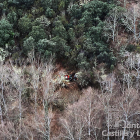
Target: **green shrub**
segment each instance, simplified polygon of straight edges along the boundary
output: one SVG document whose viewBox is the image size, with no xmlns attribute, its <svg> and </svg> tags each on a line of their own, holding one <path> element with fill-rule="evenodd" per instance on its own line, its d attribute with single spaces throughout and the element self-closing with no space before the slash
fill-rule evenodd
<svg viewBox="0 0 140 140">
<path fill-rule="evenodd" d="M 76 74 L 78 79 L 77 82 L 80 87 L 86 87 L 91 83 L 92 83 L 93 76 L 93 72 L 92 72 L 89 70 L 85 71 L 81 71 L 77 73 Z"/>
<path fill-rule="evenodd" d="M 30 19 L 26 16 L 25 16 L 21 18 L 20 18 L 18 22 L 18 26 L 19 30 L 21 33 L 22 34 L 28 34 L 31 30 L 32 27 L 32 23 Z"/>
<path fill-rule="evenodd" d="M 138 46 L 136 50 L 139 54 L 140 52 L 140 46 Z"/>
<path fill-rule="evenodd" d="M 17 22 L 17 16 L 16 12 L 10 12 L 7 16 L 8 21 L 12 24 L 15 25 Z"/>
<path fill-rule="evenodd" d="M 46 17 L 51 18 L 55 17 L 55 13 L 53 9 L 49 8 L 47 8 L 45 13 Z"/>
<path fill-rule="evenodd" d="M 10 0 L 7 2 L 11 5 L 13 5 L 17 7 L 17 8 L 21 7 L 19 8 L 28 8 L 33 5 L 35 0 Z"/>
<path fill-rule="evenodd" d="M 26 55 L 29 51 L 31 51 L 35 46 L 35 42 L 34 38 L 30 36 L 30 37 L 25 40 L 23 44 L 24 49 L 23 50 Z"/>
<path fill-rule="evenodd" d="M 22 101 L 24 102 L 29 101 L 30 98 L 31 100 L 31 95 L 32 95 L 34 91 L 33 88 L 32 88 L 26 87 L 28 88 L 25 88 L 23 93 L 22 96 Z"/>
<path fill-rule="evenodd" d="M 128 44 L 126 48 L 126 50 L 130 52 L 134 52 L 136 49 L 136 45 L 130 44 Z"/>
<path fill-rule="evenodd" d="M 43 39 L 48 38 L 48 37 L 44 29 L 40 26 L 34 26 L 33 25 L 32 30 L 29 34 L 29 36 L 32 36 L 35 40 L 35 42 L 37 42 L 41 39 Z"/>
</svg>

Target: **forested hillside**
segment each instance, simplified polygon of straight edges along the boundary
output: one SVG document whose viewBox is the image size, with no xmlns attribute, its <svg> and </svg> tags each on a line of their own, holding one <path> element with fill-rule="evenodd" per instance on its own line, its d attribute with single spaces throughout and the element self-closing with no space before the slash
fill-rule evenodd
<svg viewBox="0 0 140 140">
<path fill-rule="evenodd" d="M 140 2 L 137 0 L 48 0 L 0 0 L 0 140 L 140 140 L 140 134 L 139 129 L 140 127 L 140 82 Z"/>
</svg>

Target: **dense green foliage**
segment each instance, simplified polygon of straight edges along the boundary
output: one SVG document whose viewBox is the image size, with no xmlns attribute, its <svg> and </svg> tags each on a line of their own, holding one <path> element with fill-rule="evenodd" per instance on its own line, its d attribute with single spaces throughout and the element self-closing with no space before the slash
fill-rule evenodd
<svg viewBox="0 0 140 140">
<path fill-rule="evenodd" d="M 5 49 L 9 49 L 7 50 L 12 51 L 12 48 L 10 46 L 14 45 L 14 39 L 13 41 L 14 37 L 14 32 L 12 26 L 13 25 L 9 23 L 8 20 L 4 19 L 1 19 L 0 22 L 0 46 L 4 48 Z"/>
<path fill-rule="evenodd" d="M 103 35 L 104 22 L 105 18 L 109 12 L 114 6 L 112 1 L 99 0 L 95 0 L 81 6 L 77 3 L 79 1 L 65 0 L 13 0 L 15 1 L 10 0 L 6 1 L 1 1 L 0 9 L 1 11 L 2 19 L 0 22 L 0 33 L 1 35 L 0 40 L 0 44 L 2 48 L 7 49 L 5 46 L 8 44 L 8 51 L 14 53 L 18 48 L 25 58 L 29 52 L 34 50 L 37 58 L 38 53 L 46 60 L 53 55 L 56 59 L 62 60 L 61 62 L 66 65 L 71 67 L 75 67 L 81 70 L 85 70 L 92 74 L 95 58 L 98 63 L 105 63 L 108 68 L 114 67 L 116 63 L 116 59 L 113 53 L 109 48 L 106 39 Z"/>
</svg>

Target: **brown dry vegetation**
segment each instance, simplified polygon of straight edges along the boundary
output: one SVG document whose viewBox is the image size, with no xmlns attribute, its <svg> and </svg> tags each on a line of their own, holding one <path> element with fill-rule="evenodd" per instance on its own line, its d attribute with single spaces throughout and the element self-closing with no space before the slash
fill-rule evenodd
<svg viewBox="0 0 140 140">
<path fill-rule="evenodd" d="M 1 77 L 1 91 L 3 96 L 1 96 L 1 108 L 2 108 L 0 116 L 1 116 L 0 123 L 0 138 L 9 140 L 10 139 L 19 139 L 40 140 L 48 138 L 52 140 L 65 140 L 69 139 L 74 140 L 80 139 L 83 140 L 87 139 L 92 140 L 105 139 L 102 135 L 102 130 L 107 130 L 111 131 L 113 129 L 110 125 L 114 126 L 115 122 L 118 120 L 124 120 L 133 123 L 139 123 L 139 115 L 140 111 L 139 104 L 139 84 L 137 88 L 135 86 L 138 84 L 135 78 L 131 79 L 133 75 L 137 76 L 140 71 L 135 71 L 135 65 L 133 65 L 133 70 L 130 71 L 129 64 L 125 63 L 117 70 L 112 73 L 105 75 L 102 69 L 96 71 L 96 77 L 99 84 L 100 88 L 89 87 L 85 89 L 79 90 L 77 82 L 68 82 L 66 87 L 62 87 L 61 83 L 56 91 L 55 83 L 53 82 L 55 75 L 67 73 L 64 68 L 59 69 L 54 72 L 54 67 L 50 64 L 41 64 L 36 67 L 34 65 L 30 66 L 19 67 L 13 66 L 11 62 L 6 63 L 1 65 L 0 73 Z M 116 116 L 111 116 L 115 111 L 117 112 Z M 122 137 L 118 137 L 119 140 Z"/>
<path fill-rule="evenodd" d="M 140 80 L 139 74 L 140 70 L 139 62 L 135 62 L 132 66 L 130 63 L 131 55 L 135 55 L 128 52 L 128 55 L 123 57 L 123 62 L 119 63 L 114 71 L 111 73 L 106 74 L 103 64 L 99 64 L 95 72 L 96 77 L 95 81 L 101 86 L 97 88 L 94 84 L 93 87 L 88 87 L 80 89 L 77 82 L 65 82 L 66 86 L 62 86 L 62 81 L 59 82 L 57 79 L 66 74 L 71 73 L 60 65 L 56 65 L 54 69 L 53 63 L 38 63 L 35 60 L 32 65 L 27 66 L 23 65 L 19 67 L 15 65 L 9 60 L 4 64 L 0 63 L 0 90 L 1 94 L 0 99 L 0 140 L 65 140 L 112 140 L 126 140 L 124 139 L 133 140 L 140 139 L 135 135 L 132 139 L 130 136 L 124 137 L 122 136 L 104 137 L 101 131 L 106 130 L 107 132 L 112 131 L 116 121 L 123 120 L 132 124 L 140 123 L 140 88 L 139 84 Z M 117 41 L 111 44 L 110 47 L 114 47 L 118 50 L 124 45 L 130 41 L 127 33 L 123 31 L 117 36 Z M 127 8 L 134 6 L 135 2 L 131 3 L 127 3 Z M 120 127 L 115 130 L 131 131 Z M 132 130 L 136 132 L 137 128 Z"/>
</svg>

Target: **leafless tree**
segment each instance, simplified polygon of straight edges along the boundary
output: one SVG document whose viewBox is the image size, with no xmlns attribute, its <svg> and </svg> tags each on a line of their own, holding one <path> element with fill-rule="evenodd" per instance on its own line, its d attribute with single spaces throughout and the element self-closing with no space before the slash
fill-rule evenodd
<svg viewBox="0 0 140 140">
<path fill-rule="evenodd" d="M 48 64 L 44 64 L 44 67 L 41 68 L 42 72 L 41 82 L 43 91 L 42 100 L 43 113 L 42 115 L 38 112 L 36 112 L 36 117 L 34 121 L 34 127 L 37 131 L 37 132 L 42 134 L 43 139 L 48 140 L 50 140 L 50 132 L 51 126 L 52 112 L 51 106 L 49 106 L 50 101 L 51 103 L 56 98 L 57 94 L 58 93 L 54 93 L 54 85 L 52 81 L 53 67 L 50 60 L 50 63 Z"/>
<path fill-rule="evenodd" d="M 81 140 L 83 137 L 83 129 L 85 125 L 84 120 L 83 122 L 83 117 L 81 115 L 83 114 L 78 114 L 78 110 L 76 109 L 74 109 L 71 115 L 72 116 L 68 116 L 70 117 L 66 119 L 68 120 L 64 119 L 61 119 L 61 121 L 62 125 L 65 130 L 64 129 L 65 133 L 65 134 L 61 136 L 67 139 L 73 140 L 77 139 Z"/>
<path fill-rule="evenodd" d="M 39 86 L 39 76 L 40 72 L 39 74 L 40 70 L 40 67 L 38 67 L 35 71 L 35 65 L 32 64 L 31 68 L 32 74 L 32 83 L 35 93 L 35 115 L 36 115 L 37 101 L 37 93 Z"/>
<path fill-rule="evenodd" d="M 119 24 L 119 20 L 121 19 L 123 10 L 117 7 L 115 7 L 112 11 L 111 9 L 109 16 L 106 17 L 104 29 L 104 37 L 105 35 L 108 39 L 109 41 L 110 38 L 113 39 L 113 43 L 115 40 L 115 38 L 117 35 Z"/>
<path fill-rule="evenodd" d="M 124 6 L 126 9 L 127 0 L 124 0 Z"/>
<path fill-rule="evenodd" d="M 22 75 L 22 71 L 16 67 L 15 67 L 8 62 L 4 63 L 6 64 L 1 63 L 0 72 L 1 81 L 0 79 L 1 85 L 1 95 L 0 106 L 1 114 L 0 112 L 2 122 L 0 125 L 0 131 L 1 139 L 3 139 L 18 140 L 21 135 L 22 131 L 21 132 L 22 126 L 22 113 L 23 109 L 21 104 L 22 102 L 21 96 L 22 96 L 24 84 L 23 83 L 24 76 Z M 17 124 L 13 121 L 16 117 L 19 121 L 19 125 Z M 18 114 L 19 117 L 15 116 Z M 18 103 L 16 104 L 14 106 L 14 103 Z M 17 108 L 18 108 L 18 110 L 14 109 Z M 16 93 L 17 91 L 17 95 Z M 14 116 L 15 118 L 13 118 Z M 4 116 L 6 117 L 3 117 Z"/>
<path fill-rule="evenodd" d="M 113 97 L 115 93 L 113 93 L 113 88 L 115 80 L 115 78 L 113 73 L 109 74 L 107 77 L 107 75 L 99 76 L 98 74 L 98 81 L 100 85 L 101 92 L 102 93 L 98 95 L 99 99 L 101 102 L 103 106 L 105 114 L 106 114 L 106 120 L 107 128 L 108 130 L 106 131 L 110 132 L 110 128 L 112 124 L 111 124 L 110 120 L 111 122 L 110 118 L 111 112 L 110 108 L 111 110 L 111 106 L 110 104 L 111 100 Z M 108 140 L 110 139 L 109 135 L 108 138 L 107 136 Z"/>
<path fill-rule="evenodd" d="M 8 77 L 7 76 L 5 71 L 5 67 L 3 65 L 3 61 L 1 61 L 0 64 L 0 80 L 1 78 L 0 83 L 1 83 L 0 86 L 1 91 L 0 98 L 0 109 L 1 123 L 3 126 L 3 115 L 2 106 L 3 104 L 5 112 L 7 112 L 7 107 L 6 102 L 4 96 L 4 90 L 5 82 L 6 82 Z"/>
<path fill-rule="evenodd" d="M 31 64 L 31 69 L 30 73 L 32 74 L 32 84 L 35 94 L 34 98 L 35 102 L 35 115 L 36 117 L 37 102 L 37 93 L 39 86 L 40 83 L 39 80 L 41 73 L 42 64 L 43 63 L 39 62 L 40 58 L 39 56 L 37 60 L 35 57 L 35 53 L 34 55 L 35 51 L 34 53 L 34 47 L 31 52 L 28 53 L 28 57 L 29 61 Z"/>
<path fill-rule="evenodd" d="M 134 34 L 134 37 L 135 41 L 138 41 L 139 37 L 140 37 L 137 29 L 137 23 L 139 16 L 140 6 L 138 5 L 133 6 L 132 8 L 128 9 L 129 10 L 125 12 L 124 11 L 122 20 L 124 27 L 125 25 L 127 29 Z"/>
<path fill-rule="evenodd" d="M 78 102 L 70 106 L 68 106 L 67 110 L 65 113 L 64 117 L 61 117 L 60 121 L 62 125 L 63 129 L 63 135 L 61 135 L 61 137 L 72 140 L 92 139 L 97 140 L 98 138 L 99 131 L 98 131 L 100 127 L 100 120 L 97 121 L 97 119 L 101 114 L 99 113 L 101 109 L 101 106 L 98 104 L 101 102 L 98 102 L 96 94 L 97 91 L 93 91 L 91 88 L 87 88 L 89 89 L 83 91 L 83 93 L 84 95 L 80 98 Z"/>
<path fill-rule="evenodd" d="M 131 54 L 125 62 L 123 68 L 124 66 L 124 71 L 122 71 L 122 77 L 119 79 L 122 81 L 119 85 L 122 95 L 117 97 L 119 98 L 117 99 L 119 108 L 120 108 L 119 115 L 120 115 L 120 119 L 124 121 L 124 122 L 128 124 L 129 123 L 135 123 L 133 119 L 131 118 L 139 118 L 140 112 L 140 110 L 137 99 L 138 99 L 139 87 L 139 79 L 140 81 L 139 72 L 139 57 L 135 57 L 137 56 L 133 54 Z M 123 129 L 123 133 L 130 130 L 126 130 L 128 129 L 124 127 Z M 122 135 L 121 139 L 123 140 L 125 139 L 125 135 Z"/>
<path fill-rule="evenodd" d="M 18 105 L 19 111 L 19 137 L 21 133 L 22 123 L 22 111 L 23 113 L 22 104 L 22 95 L 24 91 L 25 82 L 24 79 L 24 68 L 20 69 L 22 68 L 18 68 L 18 67 L 13 65 L 12 62 L 10 62 L 12 71 L 11 74 L 11 76 L 9 78 L 10 81 L 13 85 L 15 89 L 16 87 L 16 89 L 18 93 L 18 101 L 19 107 Z"/>
</svg>

